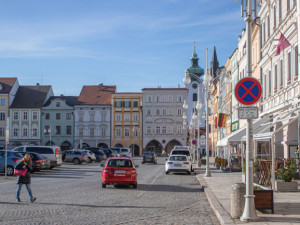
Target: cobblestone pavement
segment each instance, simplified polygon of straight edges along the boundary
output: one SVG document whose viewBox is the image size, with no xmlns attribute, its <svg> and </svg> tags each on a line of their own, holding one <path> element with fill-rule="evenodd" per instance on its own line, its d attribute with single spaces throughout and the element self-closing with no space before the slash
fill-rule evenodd
<svg viewBox="0 0 300 225">
<path fill-rule="evenodd" d="M 30 203 L 24 186 L 21 195 L 21 203 L 15 202 L 16 181 L 8 181 L 0 183 L 0 224 L 37 224 L 220 224 L 210 207 L 205 195 L 201 190 L 195 175 L 188 175 L 174 174 L 166 175 L 164 172 L 164 159 L 160 158 L 157 165 L 147 164 L 140 164 L 140 160 L 136 160 L 136 164 L 141 165 L 138 169 L 138 188 L 134 189 L 130 187 L 123 186 L 119 187 L 109 186 L 103 190 L 101 186 L 101 167 L 97 163 L 80 165 L 64 164 L 61 168 L 56 168 L 51 171 L 40 172 L 33 175 L 32 180 L 32 189 L 33 193 L 37 198 L 36 202 Z"/>
</svg>

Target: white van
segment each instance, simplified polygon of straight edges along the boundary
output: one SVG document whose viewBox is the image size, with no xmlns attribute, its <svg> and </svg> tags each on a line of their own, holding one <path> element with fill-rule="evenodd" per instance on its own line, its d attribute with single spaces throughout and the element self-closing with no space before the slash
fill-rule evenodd
<svg viewBox="0 0 300 225">
<path fill-rule="evenodd" d="M 19 152 L 32 152 L 40 154 L 49 159 L 50 159 L 51 163 L 51 169 L 56 166 L 60 166 L 62 163 L 62 155 L 60 147 L 56 146 L 19 146 L 21 147 L 17 147 L 12 151 Z"/>
</svg>

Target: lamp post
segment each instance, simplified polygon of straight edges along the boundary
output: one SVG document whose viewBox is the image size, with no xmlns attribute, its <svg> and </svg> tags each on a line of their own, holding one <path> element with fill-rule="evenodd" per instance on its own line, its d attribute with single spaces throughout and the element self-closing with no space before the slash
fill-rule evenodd
<svg viewBox="0 0 300 225">
<path fill-rule="evenodd" d="M 206 49 L 206 73 L 204 76 L 205 91 L 206 103 L 206 170 L 205 177 L 211 177 L 209 163 L 209 141 L 208 122 L 208 118 L 209 112 L 208 108 L 209 92 L 208 88 L 209 90 L 210 83 L 212 79 L 211 75 L 209 74 L 208 63 L 208 49 Z"/>
<path fill-rule="evenodd" d="M 197 112 L 198 124 L 197 123 L 198 130 L 197 147 L 197 159 L 198 167 L 202 166 L 201 165 L 200 155 L 199 151 L 200 147 L 200 123 L 201 125 L 200 118 L 200 114 L 202 106 L 200 98 L 198 97 L 198 99 L 196 107 Z M 200 95 L 200 89 L 198 85 L 198 96 Z"/>
</svg>

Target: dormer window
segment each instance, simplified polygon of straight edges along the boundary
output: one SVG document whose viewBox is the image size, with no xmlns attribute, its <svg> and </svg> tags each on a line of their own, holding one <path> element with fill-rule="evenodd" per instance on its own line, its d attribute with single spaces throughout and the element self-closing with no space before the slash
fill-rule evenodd
<svg viewBox="0 0 300 225">
<path fill-rule="evenodd" d="M 60 102 L 56 102 L 56 107 L 60 107 L 60 105 L 61 107 Z"/>
</svg>

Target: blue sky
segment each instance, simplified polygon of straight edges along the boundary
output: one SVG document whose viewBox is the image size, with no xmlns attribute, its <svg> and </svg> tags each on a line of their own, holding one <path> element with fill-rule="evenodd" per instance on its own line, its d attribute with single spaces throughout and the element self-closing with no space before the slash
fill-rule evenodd
<svg viewBox="0 0 300 225">
<path fill-rule="evenodd" d="M 83 85 L 95 85 L 101 83 L 108 85 L 117 85 L 117 92 L 138 92 L 143 88 L 156 87 L 160 85 L 164 87 L 172 87 L 183 86 L 182 80 L 186 68 L 190 66 L 190 58 L 193 52 L 193 42 L 196 41 L 196 51 L 200 58 L 199 63 L 201 67 L 205 68 L 205 49 L 209 47 L 209 61 L 211 61 L 213 46 L 216 46 L 219 62 L 222 66 L 237 46 L 238 36 L 245 24 L 240 15 L 240 4 L 236 5 L 234 0 L 53 0 L 49 1 L 37 0 L 0 0 L 0 77 L 18 77 L 20 85 L 34 85 L 38 83 L 45 85 L 52 85 L 55 95 L 79 95 Z"/>
</svg>

